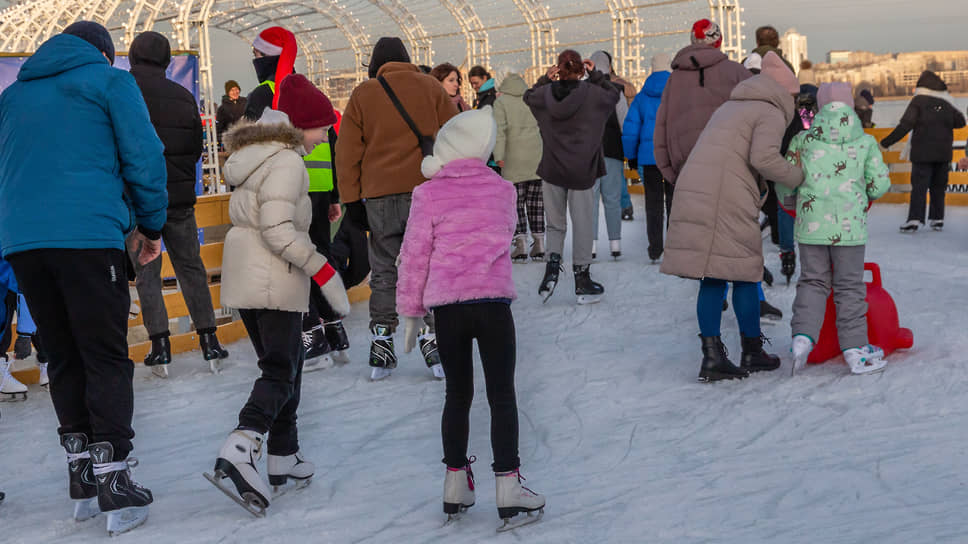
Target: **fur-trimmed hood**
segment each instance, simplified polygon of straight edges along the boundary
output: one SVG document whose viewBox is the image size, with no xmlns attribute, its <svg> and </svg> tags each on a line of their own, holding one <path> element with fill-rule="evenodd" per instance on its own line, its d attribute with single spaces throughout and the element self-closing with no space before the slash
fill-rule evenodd
<svg viewBox="0 0 968 544">
<path fill-rule="evenodd" d="M 227 149 L 231 154 L 223 169 L 225 181 L 232 186 L 238 186 L 245 182 L 267 159 L 286 149 L 293 150 L 301 156 L 306 154 L 303 144 L 303 132 L 286 122 L 271 123 L 240 120 L 223 137 Z"/>
</svg>

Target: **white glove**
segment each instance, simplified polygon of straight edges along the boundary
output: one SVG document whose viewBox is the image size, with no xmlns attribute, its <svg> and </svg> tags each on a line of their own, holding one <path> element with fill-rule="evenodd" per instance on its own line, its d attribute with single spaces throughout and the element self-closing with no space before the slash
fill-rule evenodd
<svg viewBox="0 0 968 544">
<path fill-rule="evenodd" d="M 417 337 L 422 324 L 422 319 L 419 317 L 404 317 L 404 353 L 410 353 L 416 345 L 417 341 Z"/>
</svg>

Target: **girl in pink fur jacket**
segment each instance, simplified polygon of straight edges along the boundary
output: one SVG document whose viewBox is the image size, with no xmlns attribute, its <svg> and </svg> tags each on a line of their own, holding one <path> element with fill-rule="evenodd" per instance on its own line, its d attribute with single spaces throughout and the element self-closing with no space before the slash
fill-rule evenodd
<svg viewBox="0 0 968 544">
<path fill-rule="evenodd" d="M 489 107 L 465 112 L 451 119 L 438 131 L 433 155 L 425 158 L 421 169 L 429 180 L 415 189 L 398 267 L 397 308 L 405 323 L 405 353 L 413 349 L 422 317 L 430 310 L 434 312 L 439 353 L 446 378 L 446 397 L 442 420 L 442 436 L 446 466 L 444 498 L 444 512 L 452 516 L 474 504 L 474 482 L 467 453 L 470 408 L 473 395 L 473 340 L 478 342 L 492 418 L 491 435 L 499 514 L 505 520 L 519 513 L 543 510 L 545 498 L 521 486 L 519 477 L 518 418 L 514 386 L 516 348 L 514 323 L 509 304 L 516 296 L 511 270 L 510 247 L 517 221 L 515 188 L 486 165 L 495 143 L 496 125 Z"/>
</svg>

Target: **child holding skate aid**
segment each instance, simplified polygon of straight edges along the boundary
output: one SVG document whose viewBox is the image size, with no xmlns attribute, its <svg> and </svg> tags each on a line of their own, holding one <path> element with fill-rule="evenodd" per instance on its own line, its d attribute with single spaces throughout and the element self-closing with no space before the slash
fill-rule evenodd
<svg viewBox="0 0 968 544">
<path fill-rule="evenodd" d="M 804 170 L 805 180 L 795 191 L 776 186 L 785 208 L 796 210 L 795 236 L 800 248 L 801 266 L 792 318 L 794 372 L 804 365 L 817 340 L 823 321 L 827 298 L 832 286 L 837 312 L 837 328 L 840 346 L 852 373 L 865 374 L 882 370 L 886 364 L 883 350 L 868 344 L 864 276 L 864 261 L 867 238 L 867 212 L 871 203 L 885 193 L 891 183 L 875 137 L 865 134 L 860 120 L 853 110 L 851 86 L 845 83 L 826 83 L 818 91 L 818 111 L 811 129 L 796 135 L 786 157 Z"/>
</svg>

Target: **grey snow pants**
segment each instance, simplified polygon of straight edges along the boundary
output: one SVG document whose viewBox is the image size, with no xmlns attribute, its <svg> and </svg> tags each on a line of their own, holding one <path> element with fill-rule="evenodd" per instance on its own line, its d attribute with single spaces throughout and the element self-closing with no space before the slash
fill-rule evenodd
<svg viewBox="0 0 968 544">
<path fill-rule="evenodd" d="M 842 350 L 860 347 L 868 343 L 866 290 L 864 279 L 864 262 L 866 246 L 836 246 L 800 244 L 800 276 L 798 281 L 791 326 L 793 335 L 804 334 L 817 342 L 823 322 L 827 298 L 832 287 L 837 313 L 837 327 L 839 343 Z"/>
</svg>

